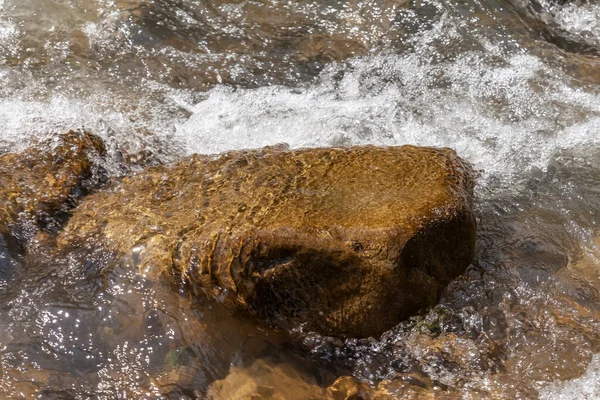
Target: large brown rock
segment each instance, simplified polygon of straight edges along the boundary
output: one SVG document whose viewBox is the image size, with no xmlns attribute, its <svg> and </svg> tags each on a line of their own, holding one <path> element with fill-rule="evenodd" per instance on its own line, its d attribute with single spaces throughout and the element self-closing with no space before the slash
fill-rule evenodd
<svg viewBox="0 0 600 400">
<path fill-rule="evenodd" d="M 288 329 L 300 326 L 329 335 L 360 337 L 380 334 L 400 321 L 436 303 L 441 291 L 451 279 L 462 273 L 473 257 L 475 240 L 475 223 L 472 212 L 473 171 L 451 149 L 404 147 L 358 147 L 343 149 L 309 149 L 290 151 L 279 148 L 228 153 L 221 156 L 193 156 L 169 167 L 157 166 L 125 179 L 113 189 L 88 196 L 74 214 L 59 240 L 59 246 L 68 247 L 102 240 L 110 250 L 126 256 L 148 276 L 167 274 L 232 306 L 246 309 L 277 326 Z"/>
<path fill-rule="evenodd" d="M 94 161 L 103 155 L 105 151 L 102 141 L 94 135 L 70 131 L 47 140 L 33 142 L 29 148 L 19 153 L 8 153 L 0 155 L 0 247 L 4 241 L 6 247 L 16 246 L 15 235 L 11 235 L 11 231 L 36 229 L 40 225 L 52 224 L 52 219 L 56 214 L 67 210 L 74 205 L 74 201 L 87 189 L 86 180 L 91 178 Z"/>
</svg>

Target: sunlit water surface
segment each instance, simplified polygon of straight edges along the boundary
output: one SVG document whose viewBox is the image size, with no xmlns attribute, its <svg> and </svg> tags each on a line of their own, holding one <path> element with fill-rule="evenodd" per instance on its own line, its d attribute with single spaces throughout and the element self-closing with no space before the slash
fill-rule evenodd
<svg viewBox="0 0 600 400">
<path fill-rule="evenodd" d="M 167 163 L 184 155 L 257 147 L 284 142 L 293 147 L 410 144 L 453 147 L 480 172 L 477 189 L 478 251 L 473 265 L 447 289 L 437 307 L 425 316 L 406 321 L 379 339 L 338 341 L 310 334 L 293 340 L 242 315 L 232 315 L 215 302 L 194 298 L 169 286 L 148 283 L 126 264 L 106 269 L 108 254 L 94 254 L 88 266 L 46 260 L 26 269 L 5 258 L 0 260 L 0 390 L 4 397 L 100 399 L 204 396 L 211 382 L 225 377 L 232 365 L 247 365 L 260 358 L 273 358 L 293 366 L 318 385 L 327 386 L 339 375 L 350 375 L 372 384 L 401 372 L 417 372 L 432 380 L 436 393 L 457 393 L 464 398 L 600 399 L 600 49 L 600 6 L 593 2 L 461 0 L 250 1 L 194 0 L 0 0 L 0 152 L 21 150 L 33 138 L 82 127 L 105 138 L 114 159 L 120 153 L 143 153 L 147 163 Z M 106 167 L 116 177 L 124 172 L 110 158 Z"/>
</svg>

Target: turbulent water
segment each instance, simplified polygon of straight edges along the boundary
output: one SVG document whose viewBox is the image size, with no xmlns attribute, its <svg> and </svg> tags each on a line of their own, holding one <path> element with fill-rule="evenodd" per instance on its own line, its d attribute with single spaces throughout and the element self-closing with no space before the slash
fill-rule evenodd
<svg viewBox="0 0 600 400">
<path fill-rule="evenodd" d="M 600 13 L 600 5 L 593 1 L 511 0 L 322 0 L 205 0 L 0 0 L 0 153 L 22 149 L 34 138 L 81 127 L 104 137 L 115 160 L 120 153 L 140 154 L 145 163 L 167 163 L 185 155 L 286 143 L 293 147 L 414 144 L 452 147 L 480 171 L 477 190 L 478 248 L 475 262 L 445 292 L 438 306 L 426 315 L 404 322 L 378 339 L 338 341 L 310 334 L 300 344 L 243 316 L 229 314 L 216 304 L 146 282 L 126 267 L 104 275 L 83 272 L 79 265 L 21 270 L 0 258 L 0 390 L 6 398 L 158 398 L 170 384 L 172 396 L 203 396 L 211 382 L 226 377 L 231 365 L 247 365 L 262 357 L 276 357 L 325 387 L 339 375 L 350 375 L 373 384 L 401 372 L 417 372 L 433 381 L 433 393 L 456 393 L 463 398 L 600 399 Z M 182 351 L 191 376 L 168 376 Z M 105 166 L 115 177 L 123 173 L 114 161 Z"/>
</svg>

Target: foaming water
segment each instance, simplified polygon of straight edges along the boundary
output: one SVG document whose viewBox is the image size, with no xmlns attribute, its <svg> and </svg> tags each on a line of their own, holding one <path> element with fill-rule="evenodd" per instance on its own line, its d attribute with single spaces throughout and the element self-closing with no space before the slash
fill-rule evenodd
<svg viewBox="0 0 600 400">
<path fill-rule="evenodd" d="M 535 4 L 542 10 L 541 18 L 547 23 L 555 28 L 567 33 L 570 39 L 586 44 L 592 47 L 596 47 L 600 46 L 600 25 L 599 21 L 600 15 L 600 6 L 591 2 L 557 2 L 542 0 Z"/>
<path fill-rule="evenodd" d="M 505 177 L 510 181 L 515 173 L 531 167 L 545 168 L 551 156 L 559 149 L 598 144 L 600 137 L 596 128 L 600 120 L 600 95 L 571 88 L 563 83 L 567 77 L 548 68 L 536 56 L 524 54 L 508 55 L 503 65 L 494 65 L 485 54 L 477 53 L 464 54 L 449 61 L 424 64 L 422 58 L 434 55 L 432 50 L 430 54 L 384 55 L 350 61 L 345 66 L 335 66 L 321 75 L 319 84 L 303 89 L 272 87 L 248 90 L 233 90 L 219 87 L 208 93 L 207 99 L 190 108 L 194 114 L 176 130 L 189 152 L 216 153 L 233 149 L 264 146 L 284 142 L 293 147 L 305 147 L 373 144 L 380 145 L 394 145 L 409 144 L 452 147 L 489 175 Z"/>
<path fill-rule="evenodd" d="M 584 375 L 579 378 L 564 382 L 552 384 L 542 390 L 539 397 L 544 400 L 566 400 L 573 399 L 590 400 L 600 398 L 600 387 L 597 382 L 600 381 L 600 357 L 594 356 L 587 369 Z"/>
<path fill-rule="evenodd" d="M 404 373 L 421 373 L 438 391 L 468 398 L 596 398 L 600 387 L 597 356 L 600 351 L 600 208 L 598 184 L 600 177 L 600 63 L 596 4 L 581 3 L 485 1 L 365 1 L 347 2 L 99 1 L 0 0 L 0 152 L 24 149 L 33 138 L 82 127 L 101 136 L 109 146 L 108 173 L 120 176 L 119 156 L 150 151 L 153 163 L 165 163 L 192 153 L 211 153 L 283 143 L 296 147 L 409 144 L 452 147 L 481 172 L 478 187 L 478 254 L 472 266 L 446 290 L 437 308 L 401 324 L 378 339 L 340 341 L 304 332 L 300 342 L 175 288 L 146 281 L 129 262 L 93 252 L 84 262 L 40 257 L 40 262 L 22 269 L 22 258 L 0 258 L 0 388 L 6 396 L 84 398 L 201 397 L 213 381 L 226 377 L 231 368 L 276 355 L 325 387 L 339 375 L 350 374 L 370 384 Z"/>
<path fill-rule="evenodd" d="M 591 3 L 584 5 L 581 4 L 577 5 L 573 4 L 563 7 L 555 17 L 555 21 L 565 30 L 577 35 L 581 35 L 584 39 L 594 45 L 600 45 L 600 6 Z"/>
</svg>

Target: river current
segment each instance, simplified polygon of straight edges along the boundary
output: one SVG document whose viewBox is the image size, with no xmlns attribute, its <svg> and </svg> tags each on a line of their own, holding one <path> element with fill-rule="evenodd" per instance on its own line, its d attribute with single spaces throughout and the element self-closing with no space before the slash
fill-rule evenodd
<svg viewBox="0 0 600 400">
<path fill-rule="evenodd" d="M 310 334 L 298 342 L 245 316 L 233 315 L 216 304 L 148 282 L 123 265 L 100 277 L 77 265 L 22 269 L 0 258 L 0 392 L 4 398 L 108 399 L 143 398 L 203 398 L 212 382 L 226 377 L 232 366 L 249 365 L 264 358 L 295 368 L 307 380 L 326 387 L 342 374 L 373 384 L 399 373 L 414 372 L 432 384 L 434 394 L 453 393 L 464 399 L 600 399 L 600 5 L 592 0 L 348 0 L 204 0 L 0 0 L 0 153 L 27 148 L 32 139 L 82 128 L 103 137 L 109 148 L 108 173 L 117 178 L 126 173 L 116 160 L 126 153 L 138 162 L 133 168 L 168 162 L 193 153 L 211 153 L 285 143 L 293 147 L 409 144 L 452 147 L 478 170 L 477 197 L 478 238 L 476 259 L 466 272 L 448 287 L 438 305 L 427 314 L 404 322 L 377 339 L 341 341 Z M 181 351 L 194 372 L 181 377 Z"/>
</svg>

